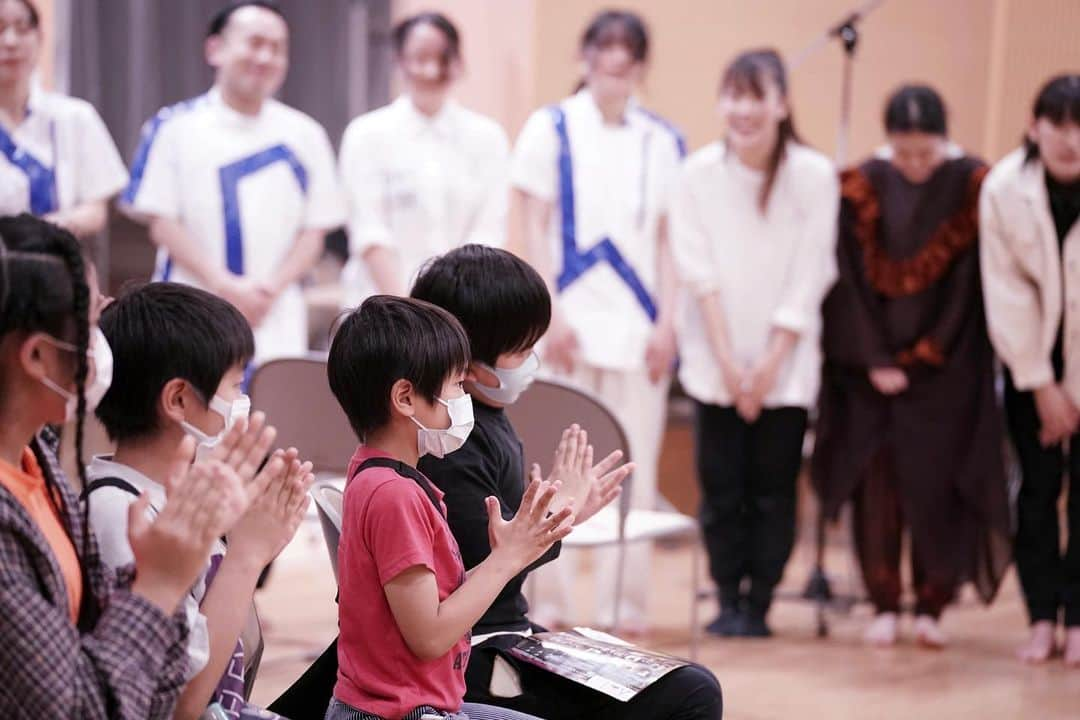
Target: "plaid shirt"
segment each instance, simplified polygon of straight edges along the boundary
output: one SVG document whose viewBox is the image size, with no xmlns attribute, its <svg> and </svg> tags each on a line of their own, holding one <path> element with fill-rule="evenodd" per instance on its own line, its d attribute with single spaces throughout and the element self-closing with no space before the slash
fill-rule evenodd
<svg viewBox="0 0 1080 720">
<path fill-rule="evenodd" d="M 135 570 L 129 567 L 114 576 L 101 561 L 92 532 L 83 561 L 84 599 L 77 628 L 70 620 L 67 596 L 61 572 L 46 540 L 19 502 L 4 488 L 0 489 L 0 718 L 77 718 L 87 720 L 169 718 L 185 680 L 187 627 L 182 609 L 170 618 L 142 598 L 129 592 Z M 56 434 L 46 428 L 31 445 L 41 469 L 61 492 L 61 516 L 80 553 L 83 528 L 78 501 L 59 467 L 55 452 L 57 440 Z"/>
</svg>

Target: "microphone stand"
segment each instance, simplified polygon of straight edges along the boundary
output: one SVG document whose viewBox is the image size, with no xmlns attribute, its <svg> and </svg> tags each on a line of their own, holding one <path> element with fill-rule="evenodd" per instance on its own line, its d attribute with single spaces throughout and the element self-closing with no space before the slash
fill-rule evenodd
<svg viewBox="0 0 1080 720">
<path fill-rule="evenodd" d="M 835 39 L 840 41 L 844 54 L 841 91 L 841 104 L 835 158 L 836 165 L 841 168 L 846 164 L 848 153 L 853 92 L 853 73 L 855 53 L 860 38 L 858 25 L 875 10 L 883 4 L 886 0 L 868 0 L 839 22 L 827 29 L 825 33 L 797 54 L 792 63 L 792 68 L 796 69 L 808 59 L 830 44 Z"/>
<path fill-rule="evenodd" d="M 844 168 L 848 158 L 853 92 L 853 74 L 855 54 L 860 39 L 859 24 L 871 13 L 883 4 L 885 0 L 868 0 L 839 22 L 828 28 L 825 33 L 800 52 L 792 61 L 792 68 L 796 69 L 808 59 L 829 45 L 834 39 L 839 40 L 844 53 L 842 76 L 840 115 L 838 125 L 835 161 L 838 168 Z M 829 633 L 825 613 L 827 606 L 838 601 L 845 610 L 850 610 L 855 601 L 854 595 L 842 598 L 836 597 L 824 568 L 827 521 L 820 498 L 815 530 L 815 564 L 802 595 L 804 599 L 813 601 L 816 605 L 817 637 L 826 637 Z"/>
</svg>

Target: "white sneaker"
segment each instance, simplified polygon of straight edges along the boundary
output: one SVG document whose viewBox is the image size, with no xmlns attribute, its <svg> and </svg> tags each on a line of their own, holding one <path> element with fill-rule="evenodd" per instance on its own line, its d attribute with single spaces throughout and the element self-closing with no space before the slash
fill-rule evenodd
<svg viewBox="0 0 1080 720">
<path fill-rule="evenodd" d="M 896 644 L 898 635 L 898 614 L 890 612 L 879 613 L 863 634 L 864 642 L 870 645 L 878 647 L 889 647 Z"/>
<path fill-rule="evenodd" d="M 940 650 L 948 645 L 948 638 L 941 628 L 937 619 L 927 615 L 921 615 L 916 617 L 914 625 L 915 638 L 918 645 L 931 649 Z"/>
</svg>

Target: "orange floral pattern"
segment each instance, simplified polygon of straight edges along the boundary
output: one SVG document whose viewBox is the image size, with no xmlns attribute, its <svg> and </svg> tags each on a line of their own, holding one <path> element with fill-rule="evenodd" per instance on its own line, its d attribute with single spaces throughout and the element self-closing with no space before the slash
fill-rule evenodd
<svg viewBox="0 0 1080 720">
<path fill-rule="evenodd" d="M 896 359 L 900 367 L 910 367 L 920 364 L 936 367 L 942 367 L 945 363 L 944 353 L 938 342 L 931 338 L 923 337 L 913 347 L 897 354 Z"/>
<path fill-rule="evenodd" d="M 870 285 L 879 293 L 890 298 L 897 298 L 922 292 L 940 279 L 958 256 L 969 249 L 976 241 L 978 229 L 977 214 L 979 191 L 989 168 L 982 165 L 972 172 L 962 207 L 938 227 L 927 242 L 914 256 L 900 260 L 892 259 L 877 240 L 881 216 L 880 202 L 870 181 L 860 169 L 854 167 L 841 173 L 841 195 L 853 212 L 855 221 L 853 231 L 862 253 L 864 266 Z"/>
</svg>

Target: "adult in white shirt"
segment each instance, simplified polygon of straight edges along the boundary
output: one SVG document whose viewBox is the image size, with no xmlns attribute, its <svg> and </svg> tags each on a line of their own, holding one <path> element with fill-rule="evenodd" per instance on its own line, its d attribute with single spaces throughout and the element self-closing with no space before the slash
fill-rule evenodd
<svg viewBox="0 0 1080 720">
<path fill-rule="evenodd" d="M 343 275 L 346 304 L 353 307 L 374 292 L 405 295 L 425 261 L 471 242 L 498 247 L 505 245 L 507 215 L 509 144 L 505 131 L 493 120 L 463 107 L 450 97 L 451 89 L 462 71 L 460 34 L 450 20 L 440 13 L 427 12 L 404 19 L 393 31 L 393 45 L 405 92 L 391 104 L 355 118 L 344 132 L 339 169 L 348 198 L 351 259 Z"/>
<path fill-rule="evenodd" d="M 633 507 L 654 509 L 659 448 L 666 417 L 666 401 L 675 352 L 674 321 L 676 279 L 666 236 L 665 201 L 684 153 L 683 138 L 664 121 L 641 108 L 632 96 L 644 72 L 648 49 L 648 35 L 642 20 L 630 12 L 608 11 L 596 16 L 585 31 L 581 45 L 585 77 L 579 93 L 533 113 L 518 139 L 511 164 L 511 183 L 521 204 L 528 257 L 547 283 L 553 298 L 552 324 L 544 342 L 544 359 L 550 371 L 597 395 L 617 414 L 628 434 L 629 454 L 637 466 L 631 487 Z M 642 542 L 630 548 L 619 620 L 623 631 L 646 630 L 651 546 Z M 574 555 L 564 552 L 562 563 L 539 572 L 535 615 L 549 620 L 570 618 L 568 588 L 572 579 Z M 614 558 L 598 558 L 598 624 L 611 626 L 613 618 Z"/>
<path fill-rule="evenodd" d="M 122 189 L 127 181 L 127 172 L 110 134 L 95 109 L 86 101 L 40 90 L 31 78 L 41 53 L 42 41 L 39 13 L 30 0 L 0 0 L 0 215 L 30 212 L 64 227 L 80 238 L 101 232 L 107 221 L 107 201 Z"/>
<path fill-rule="evenodd" d="M 322 255 L 325 232 L 344 223 L 344 211 L 337 185 L 332 149 L 324 129 L 310 117 L 271 98 L 284 81 L 288 60 L 288 27 L 276 4 L 248 0 L 228 6 L 213 18 L 205 45 L 207 61 L 216 71 L 214 87 L 205 95 L 162 110 L 146 123 L 122 204 L 132 215 L 149 223 L 151 239 L 159 246 L 155 278 L 200 286 L 228 300 L 244 314 L 256 333 L 256 364 L 275 357 L 301 354 L 307 351 L 307 313 L 299 282 Z"/>
<path fill-rule="evenodd" d="M 839 190 L 835 171 L 829 159 L 799 143 L 792 122 L 784 65 L 774 50 L 744 52 L 726 69 L 721 83 L 720 113 L 727 126 L 725 139 L 702 148 L 687 160 L 671 204 L 672 240 L 680 273 L 689 292 L 680 329 L 680 381 L 696 403 L 696 455 L 703 495 L 702 520 L 711 573 L 719 591 L 721 614 L 707 629 L 722 636 L 769 636 L 765 618 L 794 542 L 796 484 L 809 407 L 815 402 L 820 382 L 821 303 L 836 274 L 835 248 Z"/>
</svg>

